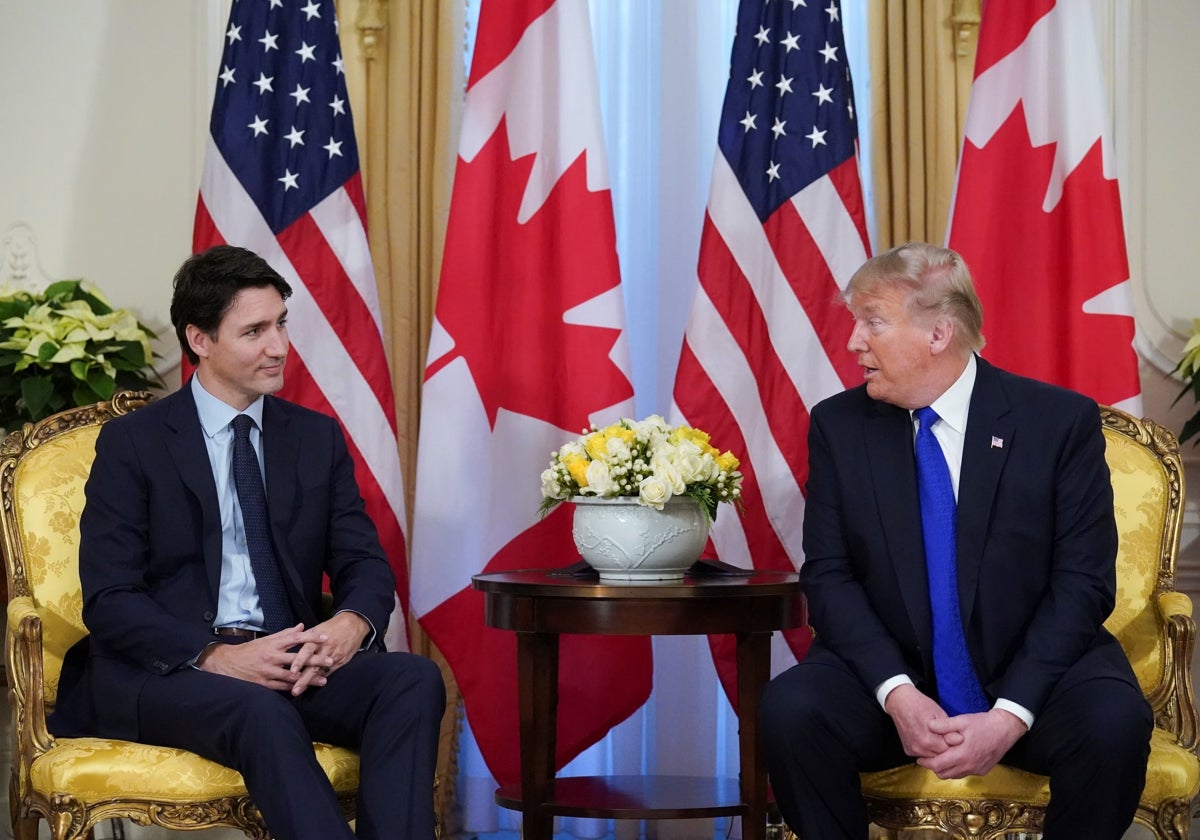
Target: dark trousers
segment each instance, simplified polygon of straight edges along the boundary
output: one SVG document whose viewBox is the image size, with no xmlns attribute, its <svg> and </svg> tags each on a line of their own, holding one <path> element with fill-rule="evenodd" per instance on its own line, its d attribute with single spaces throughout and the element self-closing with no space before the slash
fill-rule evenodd
<svg viewBox="0 0 1200 840">
<path fill-rule="evenodd" d="M 858 773 L 898 767 L 913 761 L 905 755 L 893 724 L 869 690 L 841 663 L 824 656 L 820 662 L 803 662 L 775 678 L 765 690 L 759 712 L 764 751 L 774 795 L 786 823 L 804 840 L 867 840 L 868 821 Z M 1107 678 L 1075 682 L 1068 690 L 1053 693 L 1029 730 L 1006 755 L 1002 763 L 1050 777 L 1052 796 L 1045 816 L 1044 840 L 1087 837 L 1093 840 L 1119 840 L 1130 825 L 1143 787 L 1153 719 L 1148 705 L 1139 691 L 1122 680 Z"/>
<path fill-rule="evenodd" d="M 327 686 L 309 689 L 298 698 L 243 681 L 187 668 L 147 681 L 139 703 L 140 738 L 142 742 L 186 749 L 240 771 L 270 833 L 281 840 L 327 840 L 356 837 L 342 817 L 332 786 L 314 757 L 312 741 L 322 741 L 360 751 L 360 784 L 357 802 L 356 831 L 358 838 L 431 840 L 434 836 L 433 788 L 440 724 L 445 705 L 444 684 L 437 666 L 428 659 L 407 653 L 361 652 L 329 677 Z"/>
</svg>

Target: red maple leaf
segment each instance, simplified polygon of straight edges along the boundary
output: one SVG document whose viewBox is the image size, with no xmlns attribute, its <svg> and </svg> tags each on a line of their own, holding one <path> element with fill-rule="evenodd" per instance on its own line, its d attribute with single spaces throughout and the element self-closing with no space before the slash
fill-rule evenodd
<svg viewBox="0 0 1200 840">
<path fill-rule="evenodd" d="M 1061 201 L 1048 213 L 1042 209 L 1057 145 L 1032 146 L 1022 107 L 1018 107 L 982 149 L 966 142 L 949 244 L 966 259 L 984 309 L 985 356 L 1000 366 L 1021 374 L 1075 389 L 1109 405 L 1136 395 L 1140 390 L 1135 353 L 1131 347 L 1135 324 L 1131 316 L 1085 313 L 1085 302 L 1129 279 L 1117 182 L 1104 177 L 1100 140 L 1065 179 Z"/>
<path fill-rule="evenodd" d="M 583 429 L 589 425 L 589 414 L 631 397 L 633 385 L 609 355 L 620 334 L 620 329 L 568 324 L 563 313 L 617 287 L 620 280 L 609 191 L 590 192 L 586 185 L 586 151 L 560 176 L 543 205 L 525 224 L 518 223 L 517 214 L 535 156 L 511 160 L 504 120 L 471 163 L 459 159 L 436 313 L 438 321 L 454 340 L 454 347 L 427 367 L 426 379 L 457 357 L 465 359 L 493 428 L 499 408 L 538 418 L 563 429 Z"/>
</svg>

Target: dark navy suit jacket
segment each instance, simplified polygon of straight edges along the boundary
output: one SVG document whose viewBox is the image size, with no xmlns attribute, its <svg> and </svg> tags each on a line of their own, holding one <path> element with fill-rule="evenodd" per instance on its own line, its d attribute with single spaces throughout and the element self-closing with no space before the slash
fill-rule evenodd
<svg viewBox="0 0 1200 840">
<path fill-rule="evenodd" d="M 83 619 L 90 632 L 67 653 L 59 689 L 58 707 L 49 725 L 56 734 L 88 734 L 137 740 L 137 703 L 144 682 L 187 666 L 212 641 L 221 569 L 221 527 L 216 489 L 191 388 L 187 384 L 179 391 L 106 424 L 99 435 L 81 520 L 80 573 L 84 600 Z M 287 591 L 297 618 L 309 627 L 321 621 L 323 576 L 327 574 L 336 610 L 351 609 L 369 620 L 381 638 L 394 604 L 394 577 L 360 497 L 343 434 L 334 419 L 268 395 L 263 412 L 264 475 L 273 536 Z"/>
<path fill-rule="evenodd" d="M 1110 676 L 1137 684 L 1119 643 L 1101 626 L 1114 605 L 1117 537 L 1111 487 L 1097 404 L 1079 394 L 1007 373 L 979 359 L 966 430 L 958 500 L 957 541 L 959 604 L 973 661 L 989 699 L 1004 697 L 1037 714 L 1056 685 L 1064 689 L 1078 679 Z M 908 674 L 924 692 L 936 697 L 932 660 L 932 627 L 917 489 L 912 424 L 909 411 L 869 398 L 863 385 L 821 402 L 811 415 L 802 579 L 816 636 L 809 662 L 833 656 L 849 666 L 869 690 L 896 674 Z"/>
</svg>

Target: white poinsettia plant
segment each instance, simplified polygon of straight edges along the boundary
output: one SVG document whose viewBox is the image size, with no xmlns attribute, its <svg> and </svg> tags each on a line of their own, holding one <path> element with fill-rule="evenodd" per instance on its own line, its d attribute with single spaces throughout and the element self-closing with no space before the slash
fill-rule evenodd
<svg viewBox="0 0 1200 840">
<path fill-rule="evenodd" d="M 742 475 L 738 470 L 739 459 L 729 451 L 722 452 L 712 445 L 707 432 L 685 425 L 670 426 L 661 416 L 654 415 L 640 421 L 622 419 L 602 429 L 593 428 L 553 453 L 549 467 L 540 475 L 543 499 L 540 510 L 543 516 L 561 502 L 576 497 L 618 498 L 635 497 L 640 504 L 660 510 L 671 497 L 685 496 L 695 500 L 710 521 L 715 520 L 719 502 L 740 503 Z"/>
<path fill-rule="evenodd" d="M 0 290 L 0 426 L 40 419 L 58 411 L 111 398 L 116 390 L 164 387 L 152 366 L 155 355 L 150 342 L 156 335 L 128 310 L 112 307 L 99 290 L 80 280 L 66 280 L 53 283 L 42 292 Z"/>
<path fill-rule="evenodd" d="M 1184 387 L 1171 405 L 1179 401 L 1183 396 L 1190 393 L 1195 401 L 1200 406 L 1200 319 L 1193 319 L 1193 332 L 1184 348 L 1182 357 L 1174 372 L 1184 381 Z M 1183 443 L 1192 438 L 1200 435 L 1200 408 L 1186 421 L 1179 435 L 1179 442 Z M 1200 445 L 1200 438 L 1195 442 Z"/>
</svg>

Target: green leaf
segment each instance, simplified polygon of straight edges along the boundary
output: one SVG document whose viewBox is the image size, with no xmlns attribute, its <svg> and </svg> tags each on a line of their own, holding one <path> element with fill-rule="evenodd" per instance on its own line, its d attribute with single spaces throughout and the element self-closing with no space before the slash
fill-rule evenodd
<svg viewBox="0 0 1200 840">
<path fill-rule="evenodd" d="M 1185 395 L 1189 393 L 1193 388 L 1193 382 L 1184 382 L 1182 390 L 1178 393 L 1170 405 L 1173 407 Z"/>
<path fill-rule="evenodd" d="M 105 315 L 113 313 L 112 307 L 99 298 L 80 287 L 75 296 L 75 299 L 86 301 L 89 305 L 94 313 L 98 315 Z"/>
<path fill-rule="evenodd" d="M 1194 415 L 1186 422 L 1181 431 L 1179 441 L 1182 444 L 1191 438 L 1200 434 L 1200 412 Z M 1192 446 L 1200 445 L 1200 438 L 1199 436 Z"/>
<path fill-rule="evenodd" d="M 59 348 L 53 341 L 44 341 L 38 348 L 37 361 L 43 363 L 49 363 L 52 358 L 58 353 Z"/>
<path fill-rule="evenodd" d="M 102 397 L 85 384 L 81 384 L 72 391 L 72 404 L 75 406 L 84 406 L 93 404 L 103 399 Z"/>
<path fill-rule="evenodd" d="M 113 345 L 119 348 L 114 354 L 110 353 L 110 360 L 116 365 L 118 359 L 135 367 L 128 369 L 140 369 L 147 364 L 144 347 L 140 342 L 128 341 Z"/>
<path fill-rule="evenodd" d="M 86 382 L 90 364 L 87 360 L 81 359 L 77 359 L 70 362 L 70 369 L 74 378 Z"/>
<path fill-rule="evenodd" d="M 139 372 L 123 370 L 118 367 L 115 378 L 117 390 L 146 390 L 157 387 L 165 387 L 165 384 L 154 382 Z"/>
<path fill-rule="evenodd" d="M 21 317 L 25 315 L 33 305 L 32 301 L 29 297 L 21 296 L 23 297 L 7 298 L 0 299 L 0 323 L 11 317 Z"/>
<path fill-rule="evenodd" d="M 38 420 L 52 412 L 49 406 L 54 394 L 54 387 L 50 376 L 35 376 L 23 379 L 21 385 L 22 399 L 29 414 L 33 420 Z"/>
<path fill-rule="evenodd" d="M 77 279 L 71 280 L 63 280 L 52 283 L 44 291 L 43 296 L 45 300 L 50 300 L 58 298 L 65 300 L 71 300 L 75 299 L 80 286 L 81 281 Z"/>
<path fill-rule="evenodd" d="M 88 373 L 87 379 L 87 383 L 91 390 L 98 394 L 100 399 L 110 399 L 115 389 L 115 382 L 114 378 L 110 376 L 101 368 L 96 368 Z"/>
</svg>

